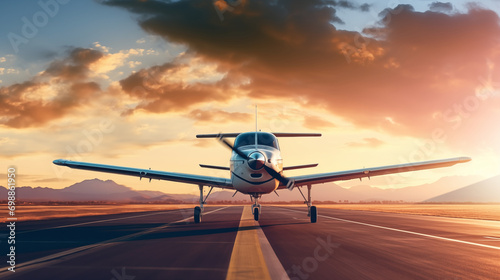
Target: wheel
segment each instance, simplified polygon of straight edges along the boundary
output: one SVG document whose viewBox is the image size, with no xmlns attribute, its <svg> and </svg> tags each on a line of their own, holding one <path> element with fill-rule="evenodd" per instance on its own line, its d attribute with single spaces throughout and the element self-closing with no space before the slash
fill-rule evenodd
<svg viewBox="0 0 500 280">
<path fill-rule="evenodd" d="M 316 223 L 317 219 L 317 211 L 316 206 L 311 206 L 310 209 L 310 217 L 311 223 Z"/>
<path fill-rule="evenodd" d="M 200 223 L 201 221 L 201 217 L 202 215 L 201 208 L 198 206 L 197 205 L 194 209 L 194 222 L 196 223 Z"/>
<path fill-rule="evenodd" d="M 257 207 L 255 207 L 253 212 L 254 216 L 254 220 L 257 221 L 259 220 L 259 208 Z"/>
</svg>

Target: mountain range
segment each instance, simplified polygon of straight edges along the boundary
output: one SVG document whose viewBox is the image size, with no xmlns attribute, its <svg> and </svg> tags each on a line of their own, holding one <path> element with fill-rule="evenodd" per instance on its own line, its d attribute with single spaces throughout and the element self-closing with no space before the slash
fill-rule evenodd
<svg viewBox="0 0 500 280">
<path fill-rule="evenodd" d="M 442 178 L 435 182 L 421 185 L 395 189 L 383 189 L 364 184 L 345 188 L 333 183 L 328 183 L 314 186 L 312 192 L 313 200 L 318 201 L 347 202 L 393 201 L 416 202 L 500 202 L 500 175 L 477 183 L 479 177 L 471 176 L 453 176 Z M 193 203 L 198 202 L 198 196 L 191 194 L 170 194 L 158 191 L 135 190 L 129 187 L 118 184 L 111 180 L 89 179 L 62 189 L 55 189 L 44 187 L 22 187 L 16 188 L 16 200 L 21 201 L 43 202 L 48 201 L 97 201 L 120 202 L 155 202 L 178 203 L 182 202 Z M 271 194 L 263 196 L 262 202 L 278 202 L 299 201 L 303 200 L 299 191 L 294 189 L 293 191 L 281 190 L 277 192 L 279 196 Z M 249 201 L 249 197 L 240 193 L 236 193 L 222 190 L 212 192 L 209 201 Z M 0 197 L 7 197 L 7 189 L 0 186 Z M 303 195 L 307 195 L 304 187 L 303 189 Z"/>
<path fill-rule="evenodd" d="M 196 201 L 196 197 L 192 195 L 174 194 L 168 194 L 158 191 L 151 191 L 133 190 L 132 188 L 118 184 L 111 180 L 90 179 L 72 185 L 62 189 L 55 189 L 44 187 L 20 187 L 16 188 L 16 200 L 21 201 L 43 202 L 46 201 L 98 201 L 121 202 L 171 202 L 171 203 Z M 7 197 L 7 192 L 6 188 L 0 186 L 0 193 L 1 197 Z"/>
<path fill-rule="evenodd" d="M 496 176 L 491 178 L 490 178 L 465 187 L 457 189 L 441 195 L 429 199 L 425 202 L 468 202 L 483 203 L 500 202 L 500 176 Z"/>
</svg>

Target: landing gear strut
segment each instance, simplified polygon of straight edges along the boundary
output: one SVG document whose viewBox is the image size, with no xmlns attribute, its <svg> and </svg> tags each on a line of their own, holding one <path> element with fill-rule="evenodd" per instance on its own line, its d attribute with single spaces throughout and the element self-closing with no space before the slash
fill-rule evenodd
<svg viewBox="0 0 500 280">
<path fill-rule="evenodd" d="M 206 198 L 204 198 L 203 193 L 203 185 L 199 185 L 200 195 L 200 200 L 199 198 L 200 206 L 196 206 L 194 209 L 194 222 L 196 223 L 200 223 L 201 221 L 202 214 L 204 209 L 204 205 L 210 194 L 213 189 L 213 187 L 210 188 L 210 190 L 207 195 Z"/>
<path fill-rule="evenodd" d="M 254 204 L 252 206 L 252 212 L 254 216 L 254 220 L 257 221 L 258 221 L 260 216 L 261 210 L 261 206 L 258 202 L 260 195 L 254 194 L 256 195 L 253 195 Z"/>
<path fill-rule="evenodd" d="M 317 210 L 316 206 L 312 206 L 311 191 L 311 185 L 307 185 L 307 191 L 308 189 L 307 195 L 307 199 L 306 199 L 301 190 L 300 187 L 298 189 L 304 199 L 305 203 L 308 207 L 308 212 L 307 216 L 311 218 L 310 219 L 311 223 L 316 223 L 317 221 Z"/>
</svg>

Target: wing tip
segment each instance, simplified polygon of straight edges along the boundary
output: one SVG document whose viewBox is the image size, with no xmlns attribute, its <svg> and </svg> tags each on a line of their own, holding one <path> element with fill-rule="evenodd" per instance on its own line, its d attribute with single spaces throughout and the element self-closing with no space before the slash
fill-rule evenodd
<svg viewBox="0 0 500 280">
<path fill-rule="evenodd" d="M 459 160 L 460 163 L 463 163 L 471 161 L 473 159 L 470 157 L 460 157 Z"/>
<path fill-rule="evenodd" d="M 57 159 L 53 161 L 53 164 L 63 166 L 66 164 L 67 160 L 61 159 Z"/>
</svg>

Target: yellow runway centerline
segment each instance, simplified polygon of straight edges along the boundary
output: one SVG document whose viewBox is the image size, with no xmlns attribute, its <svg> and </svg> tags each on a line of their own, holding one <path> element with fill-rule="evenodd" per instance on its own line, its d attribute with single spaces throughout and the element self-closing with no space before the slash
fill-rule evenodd
<svg viewBox="0 0 500 280">
<path fill-rule="evenodd" d="M 232 253 L 226 280 L 239 279 L 271 279 L 270 274 L 263 255 L 257 232 L 259 225 L 254 219 L 250 206 L 244 206 L 239 226 Z"/>
</svg>

